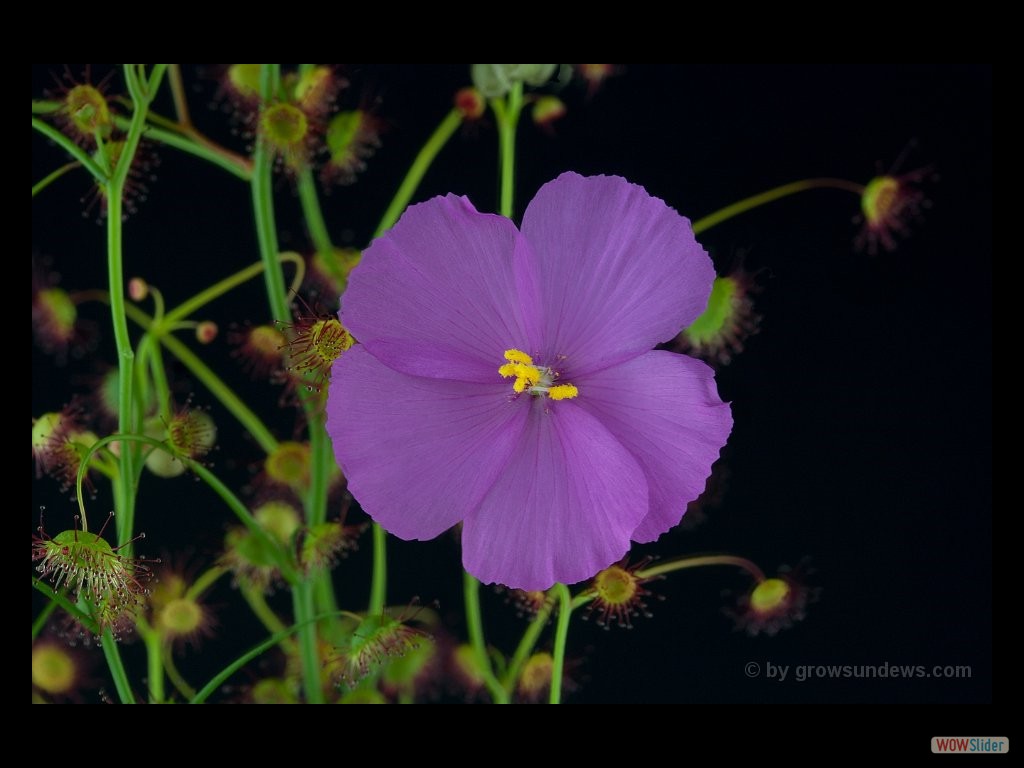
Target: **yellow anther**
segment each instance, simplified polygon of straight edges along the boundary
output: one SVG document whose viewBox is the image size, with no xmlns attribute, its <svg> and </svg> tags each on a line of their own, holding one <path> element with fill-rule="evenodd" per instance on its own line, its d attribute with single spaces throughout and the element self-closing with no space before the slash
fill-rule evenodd
<svg viewBox="0 0 1024 768">
<path fill-rule="evenodd" d="M 517 349 L 512 348 L 505 351 L 504 356 L 505 359 L 512 363 L 521 363 L 531 365 L 533 362 L 532 358 L 527 354 Z"/>
<path fill-rule="evenodd" d="M 553 400 L 574 399 L 579 393 L 577 387 L 571 384 L 553 385 L 553 381 L 559 377 L 550 367 L 534 365 L 531 357 L 520 350 L 512 348 L 504 351 L 504 357 L 508 362 L 498 368 L 499 374 L 505 378 L 514 378 L 513 390 L 517 395 L 528 391 L 533 396 L 546 395 Z"/>
<path fill-rule="evenodd" d="M 556 400 L 571 399 L 578 396 L 578 389 L 575 385 L 569 384 L 562 384 L 550 387 L 547 393 L 551 400 Z"/>
<path fill-rule="evenodd" d="M 541 379 L 542 373 L 536 366 L 521 364 L 517 364 L 515 367 L 515 373 L 517 377 L 525 380 L 532 385 L 537 384 Z"/>
</svg>

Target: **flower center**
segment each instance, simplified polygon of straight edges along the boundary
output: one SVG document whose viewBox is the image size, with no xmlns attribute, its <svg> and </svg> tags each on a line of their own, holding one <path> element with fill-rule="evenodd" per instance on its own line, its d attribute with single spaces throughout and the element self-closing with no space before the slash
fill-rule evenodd
<svg viewBox="0 0 1024 768">
<path fill-rule="evenodd" d="M 578 388 L 572 384 L 554 384 L 559 375 L 549 367 L 535 365 L 531 357 L 515 348 L 504 351 L 504 358 L 508 362 L 499 367 L 498 372 L 503 378 L 514 378 L 513 389 L 516 394 L 527 392 L 536 396 L 545 395 L 554 400 L 572 399 L 578 396 Z"/>
</svg>

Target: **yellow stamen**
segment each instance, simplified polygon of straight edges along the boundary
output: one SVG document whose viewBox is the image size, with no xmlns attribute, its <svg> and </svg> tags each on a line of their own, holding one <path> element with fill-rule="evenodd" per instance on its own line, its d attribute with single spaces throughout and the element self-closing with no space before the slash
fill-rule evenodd
<svg viewBox="0 0 1024 768">
<path fill-rule="evenodd" d="M 520 350 L 512 348 L 504 351 L 504 357 L 508 362 L 498 368 L 498 374 L 505 378 L 515 378 L 512 389 L 517 395 L 529 391 L 530 394 L 537 396 L 545 394 L 553 400 L 563 400 L 578 397 L 578 388 L 572 384 L 553 385 L 553 381 L 558 378 L 558 373 L 548 367 L 534 365 L 531 357 Z"/>
<path fill-rule="evenodd" d="M 578 396 L 578 389 L 575 385 L 569 384 L 563 384 L 550 387 L 547 394 L 553 400 L 571 399 Z"/>
<path fill-rule="evenodd" d="M 504 358 L 512 363 L 521 363 L 531 365 L 533 362 L 532 358 L 524 352 L 513 348 L 514 349 L 509 349 L 504 352 Z"/>
</svg>

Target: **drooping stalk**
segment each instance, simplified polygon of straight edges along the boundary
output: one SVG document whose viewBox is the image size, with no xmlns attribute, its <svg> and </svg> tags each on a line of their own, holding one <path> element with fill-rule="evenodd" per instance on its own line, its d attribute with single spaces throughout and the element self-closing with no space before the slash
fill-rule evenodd
<svg viewBox="0 0 1024 768">
<path fill-rule="evenodd" d="M 572 596 L 567 586 L 561 583 L 556 583 L 553 588 L 559 601 L 558 616 L 553 652 L 552 676 L 550 689 L 549 704 L 561 704 L 562 679 L 564 672 L 564 663 L 568 632 L 572 609 Z"/>
<path fill-rule="evenodd" d="M 452 109 L 445 117 L 428 139 L 417 155 L 373 234 L 375 238 L 394 225 L 407 206 L 426 173 L 441 150 L 462 123 L 462 113 L 457 109 Z"/>
<path fill-rule="evenodd" d="M 479 599 L 479 583 L 471 574 L 463 571 L 465 610 L 468 634 L 478 669 L 483 676 L 485 684 L 495 703 L 500 704 L 509 704 L 509 697 L 507 691 L 495 677 L 485 641 Z"/>
<path fill-rule="evenodd" d="M 694 221 L 692 225 L 694 234 L 699 234 L 727 220 L 761 206 L 800 192 L 816 189 L 836 189 L 851 192 L 859 196 L 864 193 L 864 186 L 847 180 L 835 178 L 812 178 L 782 185 L 739 201 Z"/>
</svg>

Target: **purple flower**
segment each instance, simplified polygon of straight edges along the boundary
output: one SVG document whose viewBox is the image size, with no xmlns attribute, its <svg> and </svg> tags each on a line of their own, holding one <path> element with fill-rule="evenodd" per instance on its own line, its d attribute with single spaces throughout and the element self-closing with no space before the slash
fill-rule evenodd
<svg viewBox="0 0 1024 768">
<path fill-rule="evenodd" d="M 626 555 L 631 541 L 650 542 L 679 522 L 689 501 L 697 497 L 732 427 L 730 408 L 719 399 L 711 369 L 697 360 L 651 348 L 675 336 L 704 310 L 715 275 L 710 260 L 694 237 L 689 222 L 641 188 L 616 177 L 584 177 L 569 172 L 542 187 L 525 212 L 520 231 L 506 218 L 477 212 L 465 197 L 436 198 L 409 208 L 394 228 L 369 246 L 342 299 L 342 322 L 360 342 L 334 364 L 327 408 L 327 427 L 352 493 L 371 517 L 400 539 L 431 539 L 461 521 L 464 567 L 478 579 L 532 591 L 586 579 Z"/>
</svg>

